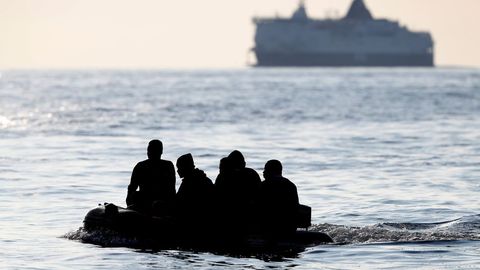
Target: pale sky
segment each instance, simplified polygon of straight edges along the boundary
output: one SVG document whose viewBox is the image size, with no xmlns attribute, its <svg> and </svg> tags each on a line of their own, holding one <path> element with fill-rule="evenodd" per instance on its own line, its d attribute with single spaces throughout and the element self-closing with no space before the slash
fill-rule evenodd
<svg viewBox="0 0 480 270">
<path fill-rule="evenodd" d="M 0 69 L 21 68 L 205 68 L 244 67 L 247 61 L 247 51 L 253 46 L 254 26 L 251 21 L 252 16 L 290 16 L 298 4 L 297 0 L 107 0 L 0 0 Z M 397 20 L 411 30 L 430 31 L 435 41 L 435 63 L 440 66 L 480 66 L 480 0 L 364 0 L 375 17 Z M 344 16 L 352 0 L 306 0 L 309 17 L 324 18 L 329 14 Z"/>
</svg>

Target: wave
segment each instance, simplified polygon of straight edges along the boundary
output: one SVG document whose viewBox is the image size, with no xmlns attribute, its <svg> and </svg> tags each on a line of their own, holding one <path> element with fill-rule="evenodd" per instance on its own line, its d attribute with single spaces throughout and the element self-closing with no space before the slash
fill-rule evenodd
<svg viewBox="0 0 480 270">
<path fill-rule="evenodd" d="M 71 240 L 80 241 L 86 243 L 94 244 L 106 247 L 127 247 L 140 248 L 144 247 L 153 246 L 154 242 L 144 238 L 140 239 L 133 237 L 128 237 L 113 231 L 108 230 L 86 231 L 82 226 L 76 230 L 69 232 L 61 237 Z"/>
<path fill-rule="evenodd" d="M 480 240 L 480 215 L 471 215 L 448 221 L 432 223 L 383 223 L 367 226 L 360 227 L 330 224 L 315 224 L 308 230 L 323 232 L 329 234 L 334 240 L 336 244 L 388 243 L 422 242 L 443 241 L 476 241 Z M 67 233 L 63 237 L 71 240 L 75 240 L 105 246 L 117 246 L 140 247 L 152 246 L 154 242 L 147 239 L 132 238 L 107 230 L 88 232 L 81 227 L 77 230 Z"/>
<path fill-rule="evenodd" d="M 471 215 L 448 221 L 433 223 L 382 223 L 368 226 L 360 227 L 330 224 L 315 224 L 309 230 L 325 232 L 330 235 L 336 243 L 348 244 L 367 243 L 392 242 L 448 241 L 480 240 L 480 215 Z"/>
</svg>

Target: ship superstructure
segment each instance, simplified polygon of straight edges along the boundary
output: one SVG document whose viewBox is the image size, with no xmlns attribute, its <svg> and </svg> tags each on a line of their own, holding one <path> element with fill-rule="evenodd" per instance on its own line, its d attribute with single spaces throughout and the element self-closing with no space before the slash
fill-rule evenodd
<svg viewBox="0 0 480 270">
<path fill-rule="evenodd" d="M 433 40 L 429 32 L 413 32 L 402 26 L 398 22 L 385 19 L 375 19 L 366 6 L 363 0 L 354 0 L 345 17 L 340 19 L 326 19 L 322 20 L 309 18 L 306 11 L 305 4 L 302 0 L 297 9 L 290 18 L 254 18 L 256 26 L 255 43 L 253 50 L 257 59 L 257 66 L 434 66 Z"/>
</svg>

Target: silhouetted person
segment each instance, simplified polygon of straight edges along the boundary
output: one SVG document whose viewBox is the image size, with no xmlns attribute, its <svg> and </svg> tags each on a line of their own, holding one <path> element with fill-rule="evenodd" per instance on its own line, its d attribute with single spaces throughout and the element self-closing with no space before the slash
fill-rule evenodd
<svg viewBox="0 0 480 270">
<path fill-rule="evenodd" d="M 226 157 L 223 157 L 219 163 L 219 173 L 215 179 L 216 205 L 215 203 L 216 222 L 220 225 L 217 229 L 220 234 L 224 234 L 222 236 L 229 234 L 237 228 L 235 228 L 237 213 L 235 203 L 236 199 L 231 195 L 236 193 L 236 188 L 233 182 L 236 179 L 233 179 L 233 173 L 230 160 Z"/>
<path fill-rule="evenodd" d="M 276 238 L 290 235 L 296 231 L 296 227 L 297 213 L 299 205 L 299 200 L 296 185 L 282 176 L 282 165 L 280 161 L 276 160 L 269 160 L 265 165 L 263 174 L 265 179 L 261 184 L 258 204 L 260 217 L 262 222 L 263 231 L 269 235 Z"/>
<path fill-rule="evenodd" d="M 239 234 L 245 234 L 249 231 L 251 226 L 254 222 L 254 206 L 258 193 L 261 181 L 260 177 L 256 171 L 247 167 L 243 155 L 238 150 L 234 150 L 227 158 L 223 158 L 220 163 L 220 172 L 215 183 L 218 201 L 217 206 L 220 216 L 223 218 L 220 223 L 222 228 L 231 228 Z"/>
<path fill-rule="evenodd" d="M 167 208 L 172 202 L 175 196 L 175 170 L 172 162 L 167 160 L 162 160 L 161 156 L 163 152 L 163 145 L 161 141 L 157 140 L 153 140 L 148 143 L 147 153 L 148 159 L 140 162 L 134 167 L 131 178 L 131 181 L 128 187 L 128 192 L 126 200 L 127 206 L 136 210 L 149 213 L 156 208 Z"/>
<path fill-rule="evenodd" d="M 213 201 L 214 191 L 214 186 L 212 182 L 203 171 L 195 167 L 192 155 L 190 154 L 185 154 L 177 159 L 177 171 L 182 180 L 182 182 L 176 195 L 176 202 L 175 211 L 179 221 L 179 225 L 181 229 L 185 229 L 203 232 L 208 229 L 208 225 L 212 224 Z"/>
<path fill-rule="evenodd" d="M 237 187 L 242 194 L 243 200 L 246 204 L 253 205 L 255 202 L 261 182 L 261 180 L 257 172 L 253 169 L 246 167 L 246 163 L 243 155 L 239 150 L 235 150 L 230 153 L 228 157 L 227 170 L 229 169 L 235 178 L 237 178 L 238 183 Z"/>
<path fill-rule="evenodd" d="M 215 187 L 218 189 L 223 189 L 226 184 L 227 186 L 228 182 L 228 178 L 231 176 L 232 172 L 232 168 L 230 163 L 231 163 L 227 157 L 223 157 L 220 161 L 219 166 L 219 173 L 215 181 Z"/>
</svg>

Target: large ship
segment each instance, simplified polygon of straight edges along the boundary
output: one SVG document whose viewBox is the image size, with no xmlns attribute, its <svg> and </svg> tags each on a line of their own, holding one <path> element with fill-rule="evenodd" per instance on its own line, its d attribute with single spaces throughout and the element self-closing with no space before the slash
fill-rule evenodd
<svg viewBox="0 0 480 270">
<path fill-rule="evenodd" d="M 395 21 L 384 19 L 375 19 L 368 9 L 363 0 L 354 0 L 345 17 L 338 19 L 310 19 L 307 14 L 304 1 L 300 1 L 298 8 L 290 18 L 253 18 L 256 27 L 254 52 L 257 60 L 257 66 L 423 66 L 430 67 L 434 65 L 434 54 L 433 50 L 434 44 L 429 32 L 413 32 Z"/>
</svg>

